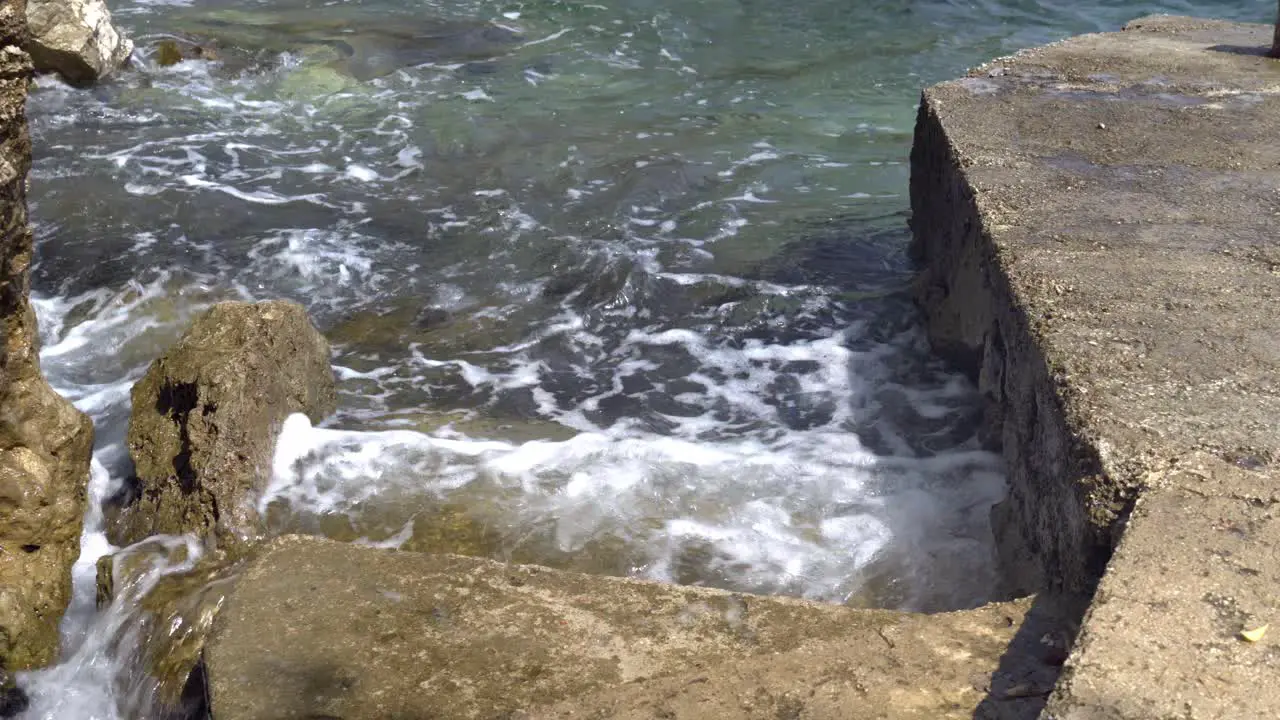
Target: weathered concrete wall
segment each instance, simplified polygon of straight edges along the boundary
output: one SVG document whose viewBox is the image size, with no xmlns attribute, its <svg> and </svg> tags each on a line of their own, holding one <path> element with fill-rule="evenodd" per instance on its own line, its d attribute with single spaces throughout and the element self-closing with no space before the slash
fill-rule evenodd
<svg viewBox="0 0 1280 720">
<path fill-rule="evenodd" d="M 1041 351 L 1040 329 L 1026 312 L 1028 293 L 1044 294 L 1037 277 L 1020 278 L 1017 257 L 1010 244 L 997 243 L 984 222 L 972 181 L 940 115 L 950 88 L 942 86 L 927 90 L 919 112 L 912 154 L 913 256 L 925 265 L 916 284 L 935 350 L 966 370 L 978 383 L 985 402 L 984 440 L 991 449 L 1004 452 L 1011 481 L 1007 498 L 992 514 L 1008 595 L 1019 596 L 1045 589 L 1083 591 L 1097 581 L 1111 549 L 1112 526 L 1123 506 L 1129 489 L 1106 482 L 1094 448 L 1084 439 L 1079 423 L 1072 427 L 1059 390 L 1063 371 L 1051 369 Z"/>
<path fill-rule="evenodd" d="M 1084 36 L 1002 59 L 924 92 L 913 156 L 912 192 L 917 256 L 926 264 L 919 290 L 936 346 L 969 366 L 989 401 L 988 437 L 1010 460 L 1010 500 L 996 515 L 1013 588 L 1090 591 L 1122 533 L 1045 718 L 1274 718 L 1280 705 L 1280 652 L 1271 636 L 1252 644 L 1239 631 L 1280 620 L 1280 527 L 1276 525 L 1280 448 L 1280 253 L 1276 218 L 1280 211 L 1280 65 L 1267 57 L 1274 28 L 1161 16 L 1132 22 L 1124 32 Z"/>
<path fill-rule="evenodd" d="M 52 390 L 41 374 L 38 364 L 36 319 L 28 300 L 32 236 L 27 224 L 26 183 L 31 160 L 30 143 L 25 117 L 25 100 L 31 72 L 30 58 L 18 48 L 26 34 L 24 2 L 11 0 L 0 5 L 0 666 L 18 669 L 46 664 L 54 658 L 58 643 L 57 626 L 70 597 L 70 568 L 78 553 L 92 441 L 90 420 Z"/>
</svg>

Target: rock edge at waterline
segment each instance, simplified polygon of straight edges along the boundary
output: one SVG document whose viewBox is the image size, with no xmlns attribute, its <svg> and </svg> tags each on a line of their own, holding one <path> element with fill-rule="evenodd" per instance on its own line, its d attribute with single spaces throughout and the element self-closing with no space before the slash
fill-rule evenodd
<svg viewBox="0 0 1280 720">
<path fill-rule="evenodd" d="M 36 317 L 29 302 L 29 268 L 32 256 L 32 234 L 27 222 L 26 184 L 31 162 L 31 147 L 25 115 L 25 101 L 32 70 L 29 58 L 18 46 L 26 31 L 21 3 L 6 3 L 0 10 L 0 672 L 42 666 L 54 660 L 58 649 L 58 624 L 70 600 L 71 567 L 78 556 L 93 438 L 92 422 L 51 388 L 39 369 Z"/>
<path fill-rule="evenodd" d="M 1030 603 L 1025 601 L 937 615 L 861 610 L 836 605 L 561 571 L 458 556 L 391 551 L 301 536 L 284 536 L 247 564 L 223 605 L 204 653 L 211 714 L 215 720 L 334 717 L 352 720 L 399 717 L 482 718 L 622 717 L 703 718 L 972 718 L 1020 626 Z M 1028 667 L 1043 663 L 1036 646 L 1024 658 Z"/>
</svg>

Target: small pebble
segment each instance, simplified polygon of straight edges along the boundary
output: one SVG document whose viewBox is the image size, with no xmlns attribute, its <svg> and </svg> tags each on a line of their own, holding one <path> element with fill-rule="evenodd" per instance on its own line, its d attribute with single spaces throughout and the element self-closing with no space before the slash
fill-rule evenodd
<svg viewBox="0 0 1280 720">
<path fill-rule="evenodd" d="M 1107 126 L 1103 123 L 1099 123 L 1097 127 L 1102 130 L 1108 129 L 1107 128 Z"/>
</svg>

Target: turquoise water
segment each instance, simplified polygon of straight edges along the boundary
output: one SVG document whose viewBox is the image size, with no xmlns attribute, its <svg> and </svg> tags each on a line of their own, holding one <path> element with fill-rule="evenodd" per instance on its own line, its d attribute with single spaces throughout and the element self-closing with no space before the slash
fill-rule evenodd
<svg viewBox="0 0 1280 720">
<path fill-rule="evenodd" d="M 45 338 L 44 366 L 54 384 L 94 417 L 99 436 L 77 606 L 67 620 L 68 662 L 33 681 L 36 717 L 137 717 L 146 703 L 112 683 L 137 661 L 119 642 L 134 620 L 128 607 L 92 611 L 92 561 L 108 550 L 99 510 L 130 473 L 122 442 L 130 385 L 200 310 L 219 299 L 284 297 L 304 303 L 333 344 L 341 397 L 339 413 L 318 429 L 294 421 L 284 431 L 273 477 L 260 502 L 275 531 L 311 532 L 411 549 L 450 550 L 589 571 L 866 605 L 932 610 L 973 606 L 999 596 L 986 511 L 1005 491 L 1000 459 L 976 445 L 974 388 L 928 353 L 907 293 L 907 158 L 919 89 L 992 57 L 1076 33 L 1110 29 L 1152 11 L 1271 21 L 1273 3 L 727 1 L 193 3 L 144 1 L 114 3 L 116 21 L 138 43 L 137 67 L 94 91 L 74 91 L 43 79 L 29 106 L 37 155 L 30 194 L 38 241 L 33 283 Z M 159 45 L 166 38 L 211 49 L 213 56 L 161 67 Z"/>
</svg>

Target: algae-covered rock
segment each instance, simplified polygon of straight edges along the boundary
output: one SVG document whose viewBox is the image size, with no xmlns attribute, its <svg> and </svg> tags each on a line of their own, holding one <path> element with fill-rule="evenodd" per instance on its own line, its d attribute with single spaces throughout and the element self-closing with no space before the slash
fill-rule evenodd
<svg viewBox="0 0 1280 720">
<path fill-rule="evenodd" d="M 111 15 L 104 0 L 26 0 L 26 15 L 30 31 L 25 48 L 32 58 L 37 71 L 57 73 L 70 84 L 78 86 L 90 85 L 110 75 L 127 63 L 133 51 L 133 43 L 119 32 L 112 23 Z"/>
<path fill-rule="evenodd" d="M 409 300 L 383 311 L 363 310 L 352 312 L 334 324 L 325 334 L 331 342 L 357 352 L 378 353 L 393 353 L 402 351 L 410 345 L 418 346 L 423 353 L 435 357 L 448 357 L 464 353 L 482 352 L 500 346 L 518 342 L 528 328 L 520 323 L 487 315 L 455 312 Z"/>
<path fill-rule="evenodd" d="M 313 64 L 304 65 L 285 74 L 276 85 L 275 90 L 277 97 L 284 100 L 303 101 L 318 99 L 338 93 L 354 86 L 356 81 L 336 68 L 325 64 Z"/>
<path fill-rule="evenodd" d="M 157 64 L 163 67 L 172 66 L 182 61 L 184 57 L 176 42 L 172 40 L 165 40 L 157 45 L 155 55 Z"/>
<path fill-rule="evenodd" d="M 426 434 L 441 433 L 459 434 L 472 439 L 485 439 L 498 440 L 519 444 L 541 440 L 557 442 L 569 440 L 577 435 L 578 431 L 551 420 L 535 418 L 520 418 L 499 416 L 472 411 L 433 412 L 428 410 L 413 410 L 386 417 L 398 429 L 409 429 Z"/>
<path fill-rule="evenodd" d="M 169 67 L 186 60 L 219 60 L 219 54 L 212 49 L 196 43 L 172 38 L 166 38 L 155 44 L 153 57 L 156 64 L 161 67 Z"/>
<path fill-rule="evenodd" d="M 443 503 L 395 498 L 386 501 L 376 498 L 363 504 L 357 517 L 334 512 L 318 514 L 292 512 L 284 502 L 271 503 L 266 511 L 268 529 L 272 535 L 299 534 L 322 537 L 342 542 L 394 543 L 399 549 L 423 552 L 449 553 L 472 556 L 489 557 L 499 554 L 505 539 L 498 527 L 486 521 L 482 510 L 455 503 Z"/>
<path fill-rule="evenodd" d="M 136 494 L 109 529 L 117 544 L 133 543 L 155 533 L 192 533 L 224 540 L 257 536 L 262 526 L 254 505 L 258 493 L 270 479 L 271 463 L 279 430 L 288 414 L 304 413 L 317 423 L 336 408 L 335 387 L 327 343 L 311 324 L 304 309 L 295 303 L 273 301 L 258 303 L 230 302 L 218 304 L 200 317 L 177 345 L 154 363 L 132 390 L 132 413 L 128 434 L 129 451 L 136 467 Z"/>
<path fill-rule="evenodd" d="M 30 141 L 24 114 L 25 97 L 32 67 L 28 57 L 15 46 L 26 31 L 20 5 L 16 12 L 0 12 L 0 289 L 0 436 L 0 668 L 19 670 L 47 664 L 54 659 L 58 646 L 58 625 L 71 595 L 71 566 L 78 554 L 93 435 L 92 422 L 50 387 L 39 369 L 36 318 L 28 299 L 29 270 L 32 254 L 32 234 L 27 223 L 26 182 L 31 161 Z M 3 702 L 17 702 L 11 692 Z"/>
</svg>

